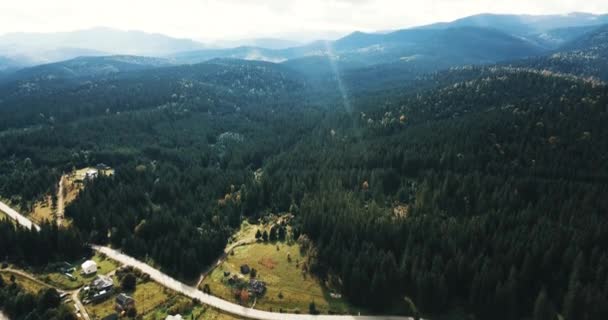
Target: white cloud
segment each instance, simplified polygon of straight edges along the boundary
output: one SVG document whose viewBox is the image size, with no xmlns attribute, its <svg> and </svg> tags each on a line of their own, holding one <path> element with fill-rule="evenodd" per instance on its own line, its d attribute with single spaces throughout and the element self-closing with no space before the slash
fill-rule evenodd
<svg viewBox="0 0 608 320">
<path fill-rule="evenodd" d="M 152 0 L 1 0 L 0 5 L 0 34 L 11 32 L 42 32 L 65 31 L 101 26 L 107 26 L 122 29 L 141 30 L 197 39 L 229 39 L 292 34 L 313 34 L 317 36 L 329 31 L 346 33 L 355 30 L 367 31 L 393 29 L 441 21 L 448 21 L 464 16 L 483 12 L 506 13 L 526 13 L 537 14 L 582 11 L 599 13 L 608 12 L 608 0 L 516 0 L 506 1 L 482 0 L 330 0 Z"/>
</svg>

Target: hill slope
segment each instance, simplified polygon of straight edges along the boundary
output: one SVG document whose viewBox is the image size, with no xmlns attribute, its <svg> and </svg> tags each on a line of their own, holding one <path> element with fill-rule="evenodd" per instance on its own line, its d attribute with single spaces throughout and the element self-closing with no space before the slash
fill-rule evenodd
<svg viewBox="0 0 608 320">
<path fill-rule="evenodd" d="M 544 291 L 548 296 L 550 308 L 564 315 L 586 314 L 589 319 L 601 319 L 608 316 L 608 309 L 594 307 L 607 304 L 608 297 L 601 287 L 606 272 L 594 273 L 607 264 L 596 258 L 598 245 L 608 234 L 608 224 L 602 215 L 608 207 L 608 200 L 591 200 L 608 192 L 608 151 L 605 147 L 608 97 L 606 87 L 554 74 L 506 68 L 454 70 L 452 77 L 469 79 L 405 97 L 381 96 L 325 122 L 290 152 L 280 155 L 263 171 L 268 184 L 280 190 L 290 190 L 297 185 L 297 192 L 274 196 L 276 203 L 298 203 L 299 228 L 315 243 L 318 262 L 313 268 L 322 276 L 338 276 L 343 284 L 343 293 L 356 303 L 383 310 L 401 302 L 404 295 L 412 299 L 420 310 L 436 316 L 454 308 L 481 319 L 522 319 L 532 314 L 535 300 Z M 573 277 L 581 286 L 571 284 Z M 585 276 L 579 276 L 584 264 Z M 577 297 L 575 306 L 569 301 Z"/>
<path fill-rule="evenodd" d="M 540 69 L 544 69 L 582 76 L 598 78 L 604 80 L 608 80 L 608 25 L 606 25 L 595 29 L 572 41 L 563 46 L 560 50 L 548 56 L 530 59 L 516 64 L 518 65 L 525 65 Z"/>
<path fill-rule="evenodd" d="M 215 60 L 203 64 L 147 69 L 121 73 L 115 73 L 107 77 L 96 77 L 73 80 L 39 81 L 24 80 L 8 82 L 0 85 L 0 129 L 38 124 L 51 124 L 57 121 L 66 121 L 103 114 L 153 108 L 201 109 L 219 112 L 234 112 L 241 107 L 260 105 L 264 108 L 283 107 L 280 103 L 292 96 L 300 95 L 305 91 L 306 85 L 297 74 L 287 68 L 270 63 L 236 60 Z M 127 64 L 128 68 L 141 67 L 141 65 Z M 81 67 L 79 58 L 72 62 Z M 117 58 L 113 58 L 109 61 L 114 65 Z M 81 70 L 89 71 L 87 64 Z M 64 71 L 60 64 L 59 70 Z"/>
<path fill-rule="evenodd" d="M 115 54 L 126 55 L 159 56 L 181 51 L 193 50 L 203 48 L 202 44 L 186 39 L 178 39 L 158 34 L 153 34 L 137 31 L 124 31 L 107 28 L 94 28 L 71 32 L 49 33 L 11 33 L 0 36 L 0 51 L 7 55 L 22 55 L 29 56 L 31 60 L 46 63 L 70 59 L 84 55 L 82 51 L 90 51 L 94 53 L 85 55 Z"/>
<path fill-rule="evenodd" d="M 458 19 L 454 21 L 445 23 L 438 23 L 420 27 L 423 29 L 441 29 L 459 27 L 470 27 L 493 28 L 515 36 L 524 37 L 539 44 L 552 48 L 556 48 L 569 40 L 570 36 L 564 31 L 570 29 L 577 29 L 579 31 L 602 25 L 608 23 L 608 14 L 600 15 L 574 12 L 566 15 L 522 15 L 500 14 L 481 14 Z"/>
<path fill-rule="evenodd" d="M 116 73 L 134 71 L 171 65 L 166 59 L 132 56 L 103 56 L 101 57 L 80 57 L 65 61 L 49 64 L 41 65 L 20 70 L 11 75 L 0 79 L 1 82 L 16 81 L 27 81 L 31 82 L 48 81 L 72 79 L 100 77 L 111 75 Z"/>
</svg>

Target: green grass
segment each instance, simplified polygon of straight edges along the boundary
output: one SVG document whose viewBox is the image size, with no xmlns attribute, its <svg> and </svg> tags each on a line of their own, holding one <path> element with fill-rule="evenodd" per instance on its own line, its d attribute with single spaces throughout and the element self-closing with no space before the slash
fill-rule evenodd
<svg viewBox="0 0 608 320">
<path fill-rule="evenodd" d="M 359 312 L 348 305 L 344 299 L 335 299 L 330 297 L 328 289 L 315 277 L 301 269 L 302 263 L 305 259 L 300 253 L 299 244 L 289 245 L 282 243 L 272 244 L 256 243 L 254 244 L 240 247 L 233 249 L 234 255 L 228 255 L 228 259 L 213 271 L 204 281 L 202 285 L 208 284 L 212 294 L 229 301 L 236 301 L 224 275 L 224 271 L 230 271 L 231 275 L 240 274 L 239 269 L 241 265 L 246 264 L 257 270 L 259 280 L 266 282 L 267 288 L 266 294 L 255 302 L 255 309 L 266 310 L 308 313 L 309 304 L 314 301 L 318 310 L 325 314 L 329 311 L 345 314 Z M 251 306 L 253 302 L 253 297 L 247 305 Z M 287 260 L 288 253 L 291 257 L 291 262 Z M 300 263 L 299 267 L 295 264 L 298 259 Z"/>
<path fill-rule="evenodd" d="M 165 303 L 143 316 L 143 320 L 164 320 L 169 315 L 181 314 L 185 319 L 214 320 L 228 320 L 239 319 L 205 305 L 195 305 L 191 299 L 181 295 L 178 295 L 171 298 Z"/>
<path fill-rule="evenodd" d="M 98 266 L 98 274 L 107 274 L 115 270 L 119 267 L 119 264 L 115 261 L 108 258 L 97 253 L 93 256 L 92 260 L 96 262 Z"/>
<path fill-rule="evenodd" d="M 47 287 L 39 283 L 33 281 L 20 275 L 5 271 L 0 271 L 0 275 L 6 284 L 9 284 L 10 282 L 11 275 L 14 275 L 16 284 L 22 287 L 26 291 L 34 294 L 38 293 L 42 289 Z"/>
<path fill-rule="evenodd" d="M 91 259 L 97 263 L 98 267 L 97 273 L 92 275 L 81 275 L 80 264 L 85 261 L 78 261 L 73 264 L 77 269 L 71 273 L 75 278 L 73 281 L 65 275 L 57 272 L 52 272 L 38 275 L 38 278 L 45 282 L 64 290 L 74 290 L 90 282 L 99 274 L 107 274 L 118 268 L 118 263 L 110 259 L 104 257 L 99 254 L 95 254 Z"/>
<path fill-rule="evenodd" d="M 152 281 L 144 282 L 139 281 L 134 292 L 128 294 L 135 299 L 135 306 L 139 315 L 146 316 L 151 313 L 154 314 L 158 308 L 160 308 L 177 295 L 176 293 Z M 116 289 L 115 294 L 100 303 L 92 304 L 85 306 L 88 313 L 92 320 L 99 319 L 114 313 L 115 301 L 116 296 L 121 292 L 118 282 L 115 281 L 115 285 Z M 148 317 L 144 319 L 156 319 Z"/>
</svg>

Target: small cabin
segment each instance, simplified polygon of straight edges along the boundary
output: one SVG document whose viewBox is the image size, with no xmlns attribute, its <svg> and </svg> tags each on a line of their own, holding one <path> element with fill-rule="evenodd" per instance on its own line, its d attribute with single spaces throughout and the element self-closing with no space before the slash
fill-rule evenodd
<svg viewBox="0 0 608 320">
<path fill-rule="evenodd" d="M 250 292 L 259 296 L 263 295 L 266 291 L 266 283 L 264 282 L 252 279 L 251 279 L 249 284 L 249 288 Z"/>
<path fill-rule="evenodd" d="M 88 275 L 95 274 L 97 271 L 97 267 L 98 269 L 97 263 L 91 260 L 86 260 L 81 266 L 83 275 Z"/>
<path fill-rule="evenodd" d="M 135 307 L 135 300 L 131 297 L 123 293 L 122 293 L 117 296 L 115 300 L 116 304 L 116 310 L 120 312 L 121 311 L 125 311 Z"/>
<path fill-rule="evenodd" d="M 99 173 L 100 172 L 96 169 L 90 169 L 85 172 L 85 180 L 92 180 L 98 177 Z"/>
</svg>

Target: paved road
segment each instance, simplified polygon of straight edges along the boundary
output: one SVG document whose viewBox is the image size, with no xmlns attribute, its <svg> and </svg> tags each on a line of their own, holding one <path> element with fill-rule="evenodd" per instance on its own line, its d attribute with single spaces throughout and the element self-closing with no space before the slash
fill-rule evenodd
<svg viewBox="0 0 608 320">
<path fill-rule="evenodd" d="M 16 211 L 6 204 L 0 201 L 0 211 L 4 212 L 6 214 L 11 218 L 16 221 L 21 225 L 29 229 L 33 227 L 37 230 L 39 231 L 40 230 L 39 226 L 38 226 L 32 222 L 27 218 Z"/>
<path fill-rule="evenodd" d="M 332 315 L 319 315 L 287 314 L 275 313 L 252 309 L 235 304 L 204 293 L 196 288 L 189 286 L 176 280 L 156 269 L 144 263 L 110 248 L 106 247 L 94 246 L 95 250 L 125 265 L 131 266 L 139 269 L 145 273 L 149 274 L 151 278 L 166 287 L 189 297 L 200 300 L 201 302 L 231 314 L 251 319 L 272 320 L 413 320 L 408 317 L 386 316 L 354 316 Z"/>
</svg>

